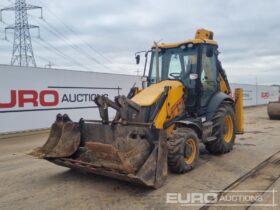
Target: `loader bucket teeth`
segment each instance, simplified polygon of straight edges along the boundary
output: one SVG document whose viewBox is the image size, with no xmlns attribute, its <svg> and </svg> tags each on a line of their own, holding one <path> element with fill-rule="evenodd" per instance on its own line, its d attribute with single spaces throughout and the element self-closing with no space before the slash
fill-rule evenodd
<svg viewBox="0 0 280 210">
<path fill-rule="evenodd" d="M 66 114 L 65 113 L 62 117 L 63 122 L 65 123 L 71 121 L 72 121 L 68 115 Z"/>
<path fill-rule="evenodd" d="M 47 153 L 51 151 L 57 144 L 61 136 L 63 124 L 62 117 L 62 115 L 58 114 L 55 123 L 52 125 L 49 137 L 47 141 L 43 146 L 42 149 L 44 153 Z"/>
<path fill-rule="evenodd" d="M 80 135 L 79 124 L 71 121 L 69 121 L 65 123 L 62 129 L 62 134 L 57 144 L 50 152 L 46 153 L 47 154 L 43 157 L 50 158 L 69 157 L 77 151 L 80 144 Z"/>
<path fill-rule="evenodd" d="M 29 153 L 30 155 L 41 158 L 46 154 L 50 152 L 58 143 L 62 133 L 62 129 L 64 124 L 63 122 L 63 118 L 61 114 L 58 114 L 56 117 L 56 121 L 52 124 L 49 136 L 46 142 L 42 147 L 36 148 L 33 152 Z"/>
</svg>

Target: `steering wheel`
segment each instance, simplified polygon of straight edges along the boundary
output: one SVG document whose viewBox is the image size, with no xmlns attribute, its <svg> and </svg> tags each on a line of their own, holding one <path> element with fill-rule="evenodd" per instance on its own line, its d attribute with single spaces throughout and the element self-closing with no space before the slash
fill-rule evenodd
<svg viewBox="0 0 280 210">
<path fill-rule="evenodd" d="M 169 76 L 173 77 L 175 79 L 180 79 L 181 75 L 181 73 L 173 72 L 175 73 L 170 73 Z"/>
</svg>

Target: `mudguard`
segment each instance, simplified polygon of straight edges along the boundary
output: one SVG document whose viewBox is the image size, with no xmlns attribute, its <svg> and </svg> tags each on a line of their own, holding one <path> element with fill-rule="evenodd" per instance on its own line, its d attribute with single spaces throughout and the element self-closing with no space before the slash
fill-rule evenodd
<svg viewBox="0 0 280 210">
<path fill-rule="evenodd" d="M 226 101 L 227 102 L 231 104 L 234 104 L 234 100 L 228 95 L 222 92 L 219 92 L 215 94 L 210 101 L 207 106 L 206 119 L 207 121 L 212 119 L 213 116 L 218 108 L 221 104 L 222 103 Z"/>
</svg>

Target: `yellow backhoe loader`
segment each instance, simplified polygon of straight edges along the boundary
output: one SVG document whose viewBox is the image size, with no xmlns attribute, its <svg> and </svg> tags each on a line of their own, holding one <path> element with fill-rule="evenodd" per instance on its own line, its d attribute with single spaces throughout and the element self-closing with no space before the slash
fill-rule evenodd
<svg viewBox="0 0 280 210">
<path fill-rule="evenodd" d="M 168 175 L 168 170 L 178 173 L 184 173 L 192 170 L 195 166 L 199 157 L 199 143 L 203 143 L 208 151 L 213 154 L 221 154 L 229 152 L 233 149 L 236 134 L 243 134 L 243 89 L 236 89 L 233 96 L 224 70 L 218 58 L 218 44 L 213 39 L 213 32 L 203 29 L 198 29 L 194 39 L 174 44 L 154 44 L 150 51 L 146 52 L 146 62 L 150 54 L 150 64 L 148 75 L 143 77 L 141 88 L 133 87 L 127 96 L 116 96 L 114 101 L 103 95 L 99 95 L 94 99 L 99 109 L 101 120 L 92 120 L 82 119 L 78 122 L 73 122 L 68 115 L 62 115 L 58 114 L 56 120 L 52 126 L 48 140 L 43 146 L 34 150 L 32 155 L 42 158 L 58 165 L 119 179 L 155 188 L 161 187 Z M 117 111 L 113 120 L 109 120 L 108 107 Z M 139 64 L 140 54 L 136 54 L 136 59 Z"/>
</svg>

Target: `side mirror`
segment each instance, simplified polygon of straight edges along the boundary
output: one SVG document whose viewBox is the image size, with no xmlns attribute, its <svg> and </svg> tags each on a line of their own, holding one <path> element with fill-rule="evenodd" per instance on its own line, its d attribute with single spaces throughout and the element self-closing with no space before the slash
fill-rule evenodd
<svg viewBox="0 0 280 210">
<path fill-rule="evenodd" d="M 212 57 L 214 53 L 213 47 L 207 47 L 206 52 L 206 56 L 208 57 Z"/>
<path fill-rule="evenodd" d="M 140 55 L 139 54 L 135 56 L 137 66 L 140 62 Z"/>
</svg>

